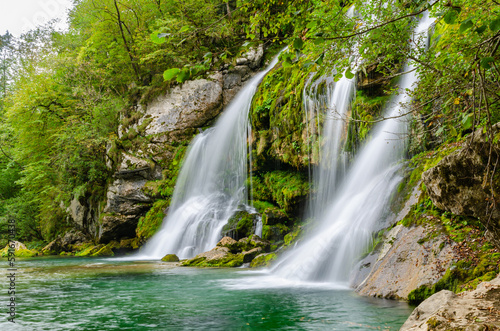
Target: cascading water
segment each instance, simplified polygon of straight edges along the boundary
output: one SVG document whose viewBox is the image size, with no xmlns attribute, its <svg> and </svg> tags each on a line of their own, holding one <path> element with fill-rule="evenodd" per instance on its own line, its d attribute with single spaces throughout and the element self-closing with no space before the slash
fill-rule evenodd
<svg viewBox="0 0 500 331">
<path fill-rule="evenodd" d="M 192 143 L 188 151 L 178 178 L 169 211 L 163 222 L 162 227 L 144 247 L 136 258 L 151 259 L 160 259 L 166 254 L 175 253 L 181 258 L 189 258 L 214 247 L 220 238 L 222 228 L 239 207 L 247 202 L 247 192 L 245 192 L 245 183 L 247 176 L 247 140 L 249 128 L 248 112 L 254 95 L 260 82 L 268 71 L 272 69 L 278 60 L 277 56 L 265 70 L 255 75 L 242 89 L 224 112 L 214 127 L 197 136 Z"/>
<path fill-rule="evenodd" d="M 345 118 L 354 93 L 354 81 L 345 77 L 341 78 L 338 82 L 334 83 L 332 78 L 322 78 L 310 85 L 310 89 L 305 89 L 304 94 L 304 107 L 308 124 L 308 131 L 316 130 L 323 138 L 320 149 L 318 165 L 313 170 L 312 176 L 314 181 L 315 193 L 315 197 L 310 203 L 309 217 L 320 218 L 326 205 L 331 202 L 337 187 L 339 179 L 341 179 L 345 171 L 346 161 L 346 155 L 342 151 L 342 146 L 345 141 L 346 125 Z M 324 130 L 320 134 L 320 128 L 314 129 L 314 123 L 312 128 L 309 127 L 314 118 L 318 118 L 324 111 L 326 107 L 326 118 L 323 125 Z M 318 86 L 323 86 L 325 91 L 318 91 Z"/>
<path fill-rule="evenodd" d="M 385 115 L 387 119 L 376 126 L 367 144 L 362 148 L 333 197 L 333 201 L 325 201 L 331 193 L 318 193 L 325 195 L 325 199 L 318 199 L 313 208 L 321 216 L 317 225 L 295 247 L 284 254 L 272 269 L 264 272 L 270 274 L 266 277 L 250 277 L 245 280 L 240 279 L 237 284 L 225 284 L 231 288 L 249 288 L 295 286 L 327 286 L 335 288 L 348 288 L 350 275 L 352 268 L 370 242 L 372 233 L 384 218 L 389 202 L 394 190 L 402 179 L 398 171 L 402 165 L 397 163 L 404 155 L 406 129 L 407 125 L 402 105 L 411 101 L 407 93 L 418 80 L 413 65 L 406 65 L 404 71 L 409 73 L 405 74 L 400 81 L 399 93 L 386 108 Z M 415 39 L 429 28 L 433 21 L 426 13 L 414 31 Z M 345 88 L 348 96 L 348 87 L 336 84 L 337 98 L 345 92 L 339 92 Z M 332 102 L 338 102 L 335 109 L 339 109 L 343 99 L 335 100 L 332 96 Z M 321 177 L 324 173 L 320 170 L 317 174 Z M 332 130 L 330 134 L 339 135 Z M 322 214 L 321 208 L 326 209 Z M 320 177 L 317 181 L 322 182 Z"/>
<path fill-rule="evenodd" d="M 294 249 L 286 253 L 271 271 L 280 278 L 294 279 L 304 281 L 326 281 L 347 284 L 352 266 L 371 240 L 371 235 L 378 221 L 383 218 L 390 198 L 401 178 L 398 174 L 400 166 L 395 163 L 403 157 L 405 141 L 406 123 L 401 105 L 410 101 L 408 94 L 417 80 L 413 65 L 406 65 L 404 71 L 410 71 L 401 78 L 399 92 L 385 112 L 388 119 L 376 127 L 369 141 L 360 152 L 355 160 L 335 198 L 315 229 Z M 426 14 L 420 21 L 414 33 L 418 35 L 427 31 L 433 21 Z"/>
</svg>

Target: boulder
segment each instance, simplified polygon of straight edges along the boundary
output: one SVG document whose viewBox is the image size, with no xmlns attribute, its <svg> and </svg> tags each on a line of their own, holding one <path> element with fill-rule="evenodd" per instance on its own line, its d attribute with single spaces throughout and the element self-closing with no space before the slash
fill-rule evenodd
<svg viewBox="0 0 500 331">
<path fill-rule="evenodd" d="M 178 262 L 180 261 L 177 255 L 173 254 L 168 254 L 164 256 L 161 260 L 161 261 L 166 262 Z"/>
<path fill-rule="evenodd" d="M 139 120 L 139 125 L 146 120 L 150 121 L 145 130 L 145 135 L 154 135 L 170 131 L 203 126 L 210 120 L 214 119 L 220 112 L 222 108 L 222 74 L 218 73 L 209 79 L 201 79 L 188 81 L 183 84 L 174 88 L 166 94 L 157 98 L 147 105 L 144 117 Z"/>
<path fill-rule="evenodd" d="M 263 250 L 261 247 L 257 247 L 252 249 L 251 250 L 242 252 L 243 257 L 243 261 L 244 263 L 248 263 L 252 261 L 255 257 L 263 252 Z"/>
<path fill-rule="evenodd" d="M 268 225 L 287 224 L 289 221 L 289 219 L 285 212 L 284 212 L 280 209 L 276 207 L 270 207 L 272 208 L 267 208 L 262 215 L 262 221 L 263 225 Z"/>
<path fill-rule="evenodd" d="M 234 253 L 239 251 L 240 249 L 237 241 L 230 237 L 226 236 L 225 236 L 218 242 L 216 246 L 221 247 L 226 247 L 231 250 L 230 251 Z"/>
<path fill-rule="evenodd" d="M 229 219 L 227 224 L 223 227 L 222 231 L 222 235 L 230 237 L 236 240 L 246 237 L 248 237 L 254 233 L 256 228 L 256 225 L 260 217 L 260 215 L 256 213 L 250 213 L 246 211 L 238 211 Z"/>
<path fill-rule="evenodd" d="M 484 282 L 478 285 L 477 289 L 473 291 L 461 293 L 457 295 L 450 291 L 444 290 L 436 293 L 421 303 L 413 312 L 401 328 L 400 331 L 435 330 L 500 330 L 500 276 L 490 282 Z"/>
<path fill-rule="evenodd" d="M 456 243 L 448 241 L 446 235 L 429 236 L 438 230 L 431 227 L 420 226 L 409 228 L 397 224 L 387 235 L 384 243 L 359 263 L 352 285 L 359 294 L 369 296 L 403 300 L 407 300 L 409 293 L 423 285 L 432 285 L 442 278 L 446 270 L 456 258 L 453 248 Z"/>
<path fill-rule="evenodd" d="M 74 229 L 67 232 L 61 237 L 61 236 L 57 238 L 44 247 L 41 251 L 47 254 L 54 254 L 56 253 L 72 251 L 76 245 L 80 245 L 89 241 L 91 237 L 80 231 Z"/>
<path fill-rule="evenodd" d="M 497 195 L 492 195 L 489 180 L 485 182 L 490 149 L 491 148 L 490 172 L 500 158 L 500 144 L 494 141 L 492 145 L 487 141 L 487 134 L 480 129 L 472 135 L 463 148 L 445 157 L 434 167 L 423 173 L 422 178 L 432 201 L 438 208 L 460 215 L 471 216 L 479 219 L 488 231 L 489 239 L 500 249 L 500 212 L 493 201 L 498 199 Z M 492 130 L 496 136 L 500 131 L 500 124 L 495 124 Z M 495 179 L 493 185 L 499 185 Z"/>
<path fill-rule="evenodd" d="M 250 48 L 247 52 L 243 54 L 241 58 L 237 58 L 236 61 L 237 65 L 247 65 L 252 69 L 254 70 L 260 67 L 262 59 L 263 59 L 264 51 L 263 44 L 261 44 L 256 47 L 254 47 Z"/>
</svg>

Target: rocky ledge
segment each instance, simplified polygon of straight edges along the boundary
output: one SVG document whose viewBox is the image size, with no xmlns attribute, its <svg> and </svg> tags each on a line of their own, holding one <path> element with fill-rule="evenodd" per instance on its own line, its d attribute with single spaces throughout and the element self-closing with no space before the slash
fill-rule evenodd
<svg viewBox="0 0 500 331">
<path fill-rule="evenodd" d="M 456 294 L 450 291 L 444 290 L 433 295 L 421 303 L 413 312 L 400 330 L 404 331 L 431 330 L 500 330 L 500 276 L 489 282 L 484 282 L 478 285 L 477 289 L 473 291 Z"/>
</svg>

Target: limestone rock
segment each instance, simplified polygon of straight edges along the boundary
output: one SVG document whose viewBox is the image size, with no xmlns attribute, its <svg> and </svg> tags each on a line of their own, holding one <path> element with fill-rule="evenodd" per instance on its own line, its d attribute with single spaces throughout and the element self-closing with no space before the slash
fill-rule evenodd
<svg viewBox="0 0 500 331">
<path fill-rule="evenodd" d="M 226 236 L 225 236 L 218 242 L 216 246 L 221 247 L 226 247 L 231 250 L 230 251 L 234 253 L 238 251 L 239 251 L 239 246 L 237 241 L 230 237 Z"/>
<path fill-rule="evenodd" d="M 259 68 L 264 54 L 263 44 L 260 44 L 259 46 L 251 48 L 240 58 L 239 57 L 236 61 L 237 65 L 247 65 L 252 69 L 256 70 L 255 69 Z"/>
<path fill-rule="evenodd" d="M 164 256 L 161 260 L 161 261 L 166 262 L 179 262 L 179 257 L 178 259 L 177 255 L 173 254 L 168 254 Z"/>
<path fill-rule="evenodd" d="M 469 292 L 464 292 L 457 295 L 449 291 L 445 290 L 436 293 L 421 303 L 413 312 L 401 328 L 402 331 L 433 330 L 500 330 L 500 276 L 490 282 L 484 282 L 478 285 L 476 290 Z"/>
<path fill-rule="evenodd" d="M 68 252 L 73 250 L 73 246 L 82 244 L 86 242 L 90 241 L 90 237 L 82 232 L 74 229 L 65 233 L 63 237 L 58 237 L 43 248 L 42 251 L 46 253 L 59 253 L 64 251 Z"/>
<path fill-rule="evenodd" d="M 490 235 L 490 240 L 500 248 L 500 211 L 490 203 L 492 197 L 488 185 L 483 186 L 490 145 L 486 140 L 487 136 L 480 128 L 473 134 L 471 143 L 467 142 L 465 146 L 460 150 L 443 158 L 436 166 L 423 173 L 422 178 L 432 201 L 438 208 L 449 211 L 457 215 L 464 215 L 478 218 L 488 230 Z M 500 146 L 498 142 L 493 144 L 491 161 L 493 165 L 500 159 Z M 492 129 L 495 134 L 500 131 L 500 124 L 496 124 Z"/>
<path fill-rule="evenodd" d="M 453 249 L 454 243 L 448 242 L 443 234 L 431 239 L 429 234 L 436 230 L 429 227 L 420 226 L 408 228 L 398 224 L 387 234 L 387 238 L 382 246 L 359 263 L 358 270 L 352 284 L 358 293 L 362 295 L 406 300 L 410 292 L 423 285 L 431 285 L 438 281 L 444 274 L 446 269 L 450 266 L 455 256 Z"/>
<path fill-rule="evenodd" d="M 152 119 L 151 123 L 145 128 L 145 135 L 153 135 L 165 132 L 193 127 L 200 127 L 218 115 L 222 107 L 222 75 L 219 73 L 214 80 L 202 79 L 185 82 L 182 86 L 177 86 L 167 94 L 159 97 L 152 102 L 147 106 L 145 116 L 139 121 L 139 125 L 148 118 Z"/>
</svg>

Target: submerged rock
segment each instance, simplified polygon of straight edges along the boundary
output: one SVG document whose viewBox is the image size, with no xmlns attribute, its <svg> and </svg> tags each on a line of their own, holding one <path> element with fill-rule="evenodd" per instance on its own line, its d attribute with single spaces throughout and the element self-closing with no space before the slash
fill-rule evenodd
<svg viewBox="0 0 500 331">
<path fill-rule="evenodd" d="M 164 256 L 161 260 L 161 261 L 166 262 L 178 262 L 180 261 L 177 255 L 173 254 L 168 254 Z"/>
<path fill-rule="evenodd" d="M 435 330 L 500 330 L 500 276 L 490 282 L 484 282 L 478 285 L 476 290 L 469 292 L 464 292 L 457 295 L 450 291 L 444 290 L 433 295 L 421 303 L 413 312 L 401 328 L 400 331 Z"/>
</svg>

